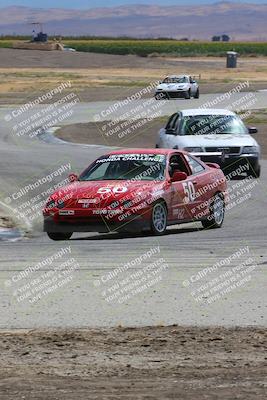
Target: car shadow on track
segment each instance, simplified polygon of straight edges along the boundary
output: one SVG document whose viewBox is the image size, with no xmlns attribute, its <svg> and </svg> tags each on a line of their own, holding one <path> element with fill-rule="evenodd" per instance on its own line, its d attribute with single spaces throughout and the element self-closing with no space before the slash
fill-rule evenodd
<svg viewBox="0 0 267 400">
<path fill-rule="evenodd" d="M 105 240 L 119 240 L 133 238 L 154 238 L 158 238 L 171 235 L 179 234 L 183 234 L 201 231 L 202 230 L 204 230 L 204 228 L 200 226 L 198 229 L 198 227 L 178 228 L 168 228 L 164 235 L 160 236 L 156 236 L 151 233 L 147 232 L 141 233 L 116 233 L 118 232 L 103 234 L 99 234 L 91 236 L 85 237 L 78 237 L 70 239 L 71 241 L 92 240 L 90 241 Z"/>
</svg>

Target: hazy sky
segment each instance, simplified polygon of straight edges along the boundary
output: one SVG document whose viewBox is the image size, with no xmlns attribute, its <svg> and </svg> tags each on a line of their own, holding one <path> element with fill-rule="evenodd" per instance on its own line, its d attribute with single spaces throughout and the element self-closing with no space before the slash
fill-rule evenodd
<svg viewBox="0 0 267 400">
<path fill-rule="evenodd" d="M 33 0 L 0 0 L 0 7 L 4 7 L 13 5 L 28 6 L 32 7 L 49 8 L 87 8 L 94 7 L 111 6 L 133 4 L 153 4 L 168 5 L 205 4 L 218 2 L 218 0 L 152 0 L 74 0 Z M 235 0 L 235 2 L 246 3 L 256 3 L 267 4 L 267 0 Z"/>
</svg>

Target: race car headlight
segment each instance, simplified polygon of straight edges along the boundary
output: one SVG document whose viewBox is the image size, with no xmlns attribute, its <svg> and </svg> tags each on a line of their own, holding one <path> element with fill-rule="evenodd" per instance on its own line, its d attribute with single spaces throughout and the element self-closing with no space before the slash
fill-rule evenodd
<svg viewBox="0 0 267 400">
<path fill-rule="evenodd" d="M 63 200 L 58 200 L 57 207 L 61 209 L 65 207 L 65 204 Z"/>
<path fill-rule="evenodd" d="M 259 153 L 259 150 L 257 146 L 247 146 L 243 147 L 242 155 L 243 154 L 255 154 Z"/>
<path fill-rule="evenodd" d="M 57 208 L 61 209 L 65 207 L 65 204 L 63 200 L 59 200 L 57 201 L 53 200 L 49 200 L 46 205 L 45 208 L 49 210 L 56 208 Z"/>
<path fill-rule="evenodd" d="M 114 209 L 120 206 L 120 202 L 119 201 L 115 201 L 111 203 L 110 206 L 111 209 Z"/>
<path fill-rule="evenodd" d="M 124 208 L 129 208 L 133 205 L 133 201 L 129 200 L 125 200 L 127 201 L 124 201 L 122 205 L 123 205 Z"/>
<path fill-rule="evenodd" d="M 49 200 L 51 201 L 48 201 L 45 207 L 46 209 L 50 210 L 56 207 L 56 202 L 53 200 Z"/>
<path fill-rule="evenodd" d="M 183 149 L 188 152 L 198 152 L 196 153 L 200 152 L 203 152 L 203 149 L 200 147 L 187 147 Z"/>
</svg>

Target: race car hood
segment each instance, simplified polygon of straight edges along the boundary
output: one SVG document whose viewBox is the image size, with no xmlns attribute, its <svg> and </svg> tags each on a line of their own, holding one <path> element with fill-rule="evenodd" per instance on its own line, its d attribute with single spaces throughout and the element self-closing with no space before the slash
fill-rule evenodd
<svg viewBox="0 0 267 400">
<path fill-rule="evenodd" d="M 184 89 L 188 88 L 189 85 L 185 83 L 180 84 L 176 83 L 172 83 L 166 84 L 168 83 L 163 83 L 159 85 L 158 85 L 156 89 L 159 90 L 164 90 L 166 91 L 171 90 Z"/>
<path fill-rule="evenodd" d="M 64 206 L 72 206 L 77 203 L 78 200 L 87 199 L 91 199 L 94 206 L 99 207 L 106 206 L 113 203 L 115 201 L 119 202 L 122 201 L 131 200 L 142 194 L 149 196 L 159 192 L 163 187 L 163 182 L 156 183 L 152 181 L 125 181 L 115 180 L 113 181 L 110 180 L 106 181 L 78 181 L 70 184 L 56 191 L 49 199 L 58 202 L 59 200 L 64 203 Z"/>
<path fill-rule="evenodd" d="M 238 147 L 249 146 L 258 146 L 258 145 L 254 138 L 247 134 L 246 135 L 229 134 L 218 135 L 199 135 L 177 136 L 173 137 L 179 142 L 179 148 L 190 147 L 223 147 L 234 146 Z"/>
</svg>

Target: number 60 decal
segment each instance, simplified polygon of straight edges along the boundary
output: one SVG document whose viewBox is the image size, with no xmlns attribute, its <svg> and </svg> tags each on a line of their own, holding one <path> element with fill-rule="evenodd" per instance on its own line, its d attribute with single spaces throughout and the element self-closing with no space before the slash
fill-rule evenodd
<svg viewBox="0 0 267 400">
<path fill-rule="evenodd" d="M 125 193 L 127 191 L 127 187 L 115 187 L 113 188 L 103 187 L 98 189 L 97 193 L 104 194 L 111 193 L 118 194 Z"/>
<path fill-rule="evenodd" d="M 185 203 L 189 203 L 194 201 L 196 197 L 196 193 L 195 188 L 192 182 L 185 182 L 184 184 L 183 182 L 184 195 L 185 193 L 184 201 Z"/>
</svg>

